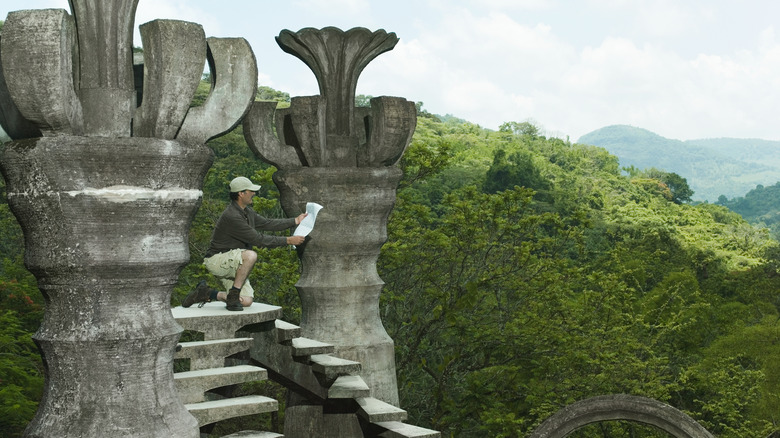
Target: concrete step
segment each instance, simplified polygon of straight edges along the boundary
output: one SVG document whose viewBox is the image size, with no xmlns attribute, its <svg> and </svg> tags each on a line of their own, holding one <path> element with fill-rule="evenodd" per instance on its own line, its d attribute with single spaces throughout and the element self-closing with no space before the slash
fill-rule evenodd
<svg viewBox="0 0 780 438">
<path fill-rule="evenodd" d="M 440 432 L 427 429 L 399 422 L 377 422 L 376 425 L 386 430 L 378 435 L 379 437 L 386 438 L 441 438 L 441 433 Z"/>
<path fill-rule="evenodd" d="M 267 397 L 256 395 L 248 396 L 196 403 L 189 404 L 185 404 L 185 408 L 197 419 L 199 426 L 210 424 L 223 420 L 231 418 L 268 412 L 273 412 L 278 410 L 278 401 Z"/>
<path fill-rule="evenodd" d="M 339 376 L 328 389 L 328 399 L 338 399 L 361 398 L 370 396 L 370 389 L 364 380 L 359 376 Z"/>
<path fill-rule="evenodd" d="M 361 364 L 358 362 L 340 358 L 325 354 L 316 354 L 310 356 L 311 367 L 314 372 L 322 375 L 328 380 L 332 380 L 340 376 L 347 375 L 355 375 L 359 373 L 361 369 Z"/>
<path fill-rule="evenodd" d="M 233 338 L 205 341 L 183 342 L 179 344 L 181 348 L 174 356 L 175 359 L 190 359 L 190 371 L 212 368 L 225 367 L 225 357 L 232 355 L 239 352 L 249 350 L 253 342 L 253 338 Z"/>
<path fill-rule="evenodd" d="M 258 431 L 242 431 L 221 437 L 224 438 L 276 438 L 283 437 L 283 435 L 276 433 L 272 432 Z"/>
<path fill-rule="evenodd" d="M 333 345 L 302 337 L 298 337 L 291 340 L 292 352 L 292 356 L 297 357 L 311 356 L 317 354 L 325 354 L 332 353 L 336 350 Z"/>
<path fill-rule="evenodd" d="M 300 337 L 301 333 L 301 328 L 293 324 L 278 319 L 274 322 L 277 336 L 277 342 L 280 343 L 290 341 L 294 338 Z"/>
<path fill-rule="evenodd" d="M 355 398 L 359 406 L 358 414 L 366 420 L 371 423 L 399 421 L 403 421 L 407 419 L 407 415 L 406 411 L 383 401 L 372 397 Z"/>
<path fill-rule="evenodd" d="M 224 302 L 211 302 L 206 304 L 201 308 L 195 306 L 184 308 L 178 306 L 171 309 L 174 318 L 184 329 L 204 333 L 204 339 L 209 340 L 235 338 L 235 334 L 241 327 L 273 320 L 282 317 L 282 307 L 259 303 L 254 303 L 240 311 L 227 311 Z"/>
<path fill-rule="evenodd" d="M 249 365 L 234 366 L 174 373 L 174 380 L 179 397 L 184 404 L 201 402 L 205 401 L 205 392 L 209 390 L 229 385 L 260 380 L 266 380 L 268 376 L 266 369 Z"/>
</svg>

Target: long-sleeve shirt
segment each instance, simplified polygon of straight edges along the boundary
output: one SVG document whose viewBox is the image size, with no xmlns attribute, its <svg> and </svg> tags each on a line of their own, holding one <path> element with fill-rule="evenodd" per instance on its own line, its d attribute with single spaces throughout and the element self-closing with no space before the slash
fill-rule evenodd
<svg viewBox="0 0 780 438">
<path fill-rule="evenodd" d="M 287 245 L 286 237 L 282 236 L 264 235 L 259 231 L 281 231 L 295 226 L 295 218 L 271 219 L 263 217 L 249 207 L 243 209 L 233 200 L 219 218 L 213 232 L 209 248 L 206 253 L 206 257 L 210 257 L 216 254 L 234 249 L 251 249 L 255 247 L 277 247 Z"/>
</svg>

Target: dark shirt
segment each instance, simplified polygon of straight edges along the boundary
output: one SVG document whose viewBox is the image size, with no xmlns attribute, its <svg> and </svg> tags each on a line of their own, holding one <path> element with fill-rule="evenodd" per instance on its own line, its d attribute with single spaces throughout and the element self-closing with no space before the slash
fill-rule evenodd
<svg viewBox="0 0 780 438">
<path fill-rule="evenodd" d="M 263 217 L 249 207 L 241 209 L 237 202 L 232 201 L 219 218 L 213 232 L 209 248 L 206 253 L 207 258 L 219 253 L 235 249 L 251 249 L 255 247 L 279 247 L 287 244 L 286 237 L 265 235 L 258 231 L 281 231 L 295 226 L 295 218 L 271 219 Z"/>
</svg>

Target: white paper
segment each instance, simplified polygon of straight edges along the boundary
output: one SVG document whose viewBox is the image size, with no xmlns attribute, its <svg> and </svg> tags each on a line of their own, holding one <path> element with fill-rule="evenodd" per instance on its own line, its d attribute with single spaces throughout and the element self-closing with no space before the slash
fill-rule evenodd
<svg viewBox="0 0 780 438">
<path fill-rule="evenodd" d="M 323 208 L 321 205 L 309 201 L 306 205 L 306 212 L 308 214 L 301 222 L 295 230 L 293 235 L 298 236 L 307 236 L 313 229 L 316 219 L 319 210 Z"/>
</svg>

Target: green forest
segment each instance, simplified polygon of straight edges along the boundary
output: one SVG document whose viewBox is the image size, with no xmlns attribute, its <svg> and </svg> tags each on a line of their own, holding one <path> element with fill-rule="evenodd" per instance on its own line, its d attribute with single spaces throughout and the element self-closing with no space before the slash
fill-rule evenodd
<svg viewBox="0 0 780 438">
<path fill-rule="evenodd" d="M 444 437 L 523 437 L 559 408 L 590 396 L 618 393 L 648 396 L 682 409 L 719 438 L 763 438 L 780 429 L 780 245 L 767 228 L 754 226 L 726 206 L 706 203 L 693 204 L 685 176 L 656 169 L 621 169 L 616 158 L 604 149 L 544 136 L 529 122 L 508 122 L 493 131 L 454 117 L 429 114 L 418 102 L 418 128 L 400 164 L 404 171 L 378 267 L 385 285 L 380 309 L 385 327 L 394 340 L 401 406 L 409 412 L 409 423 L 442 431 Z M 33 416 L 43 388 L 43 365 L 32 337 L 41 320 L 45 304 L 34 279 L 23 267 L 23 234 L 7 206 L 4 185 L 0 189 L 0 310 L 0 430 L 17 437 Z M 204 182 L 203 202 L 190 231 L 191 262 L 183 268 L 170 302 L 175 307 L 202 278 L 217 285 L 200 265 L 214 224 L 228 200 L 227 184 L 234 176 L 245 175 L 263 186 L 254 208 L 267 217 L 282 216 L 277 190 L 270 179 L 275 169 L 251 155 L 240 128 L 209 143 L 217 157 Z M 264 249 L 251 277 L 259 301 L 283 306 L 287 322 L 299 323 L 300 304 L 294 285 L 301 270 L 294 250 Z M 572 437 L 667 437 L 665 433 L 635 423 L 605 422 L 579 430 Z M 259 98 L 290 104 L 288 94 L 261 86 Z M 281 394 L 280 388 L 248 384 L 244 391 L 268 391 Z"/>
</svg>

